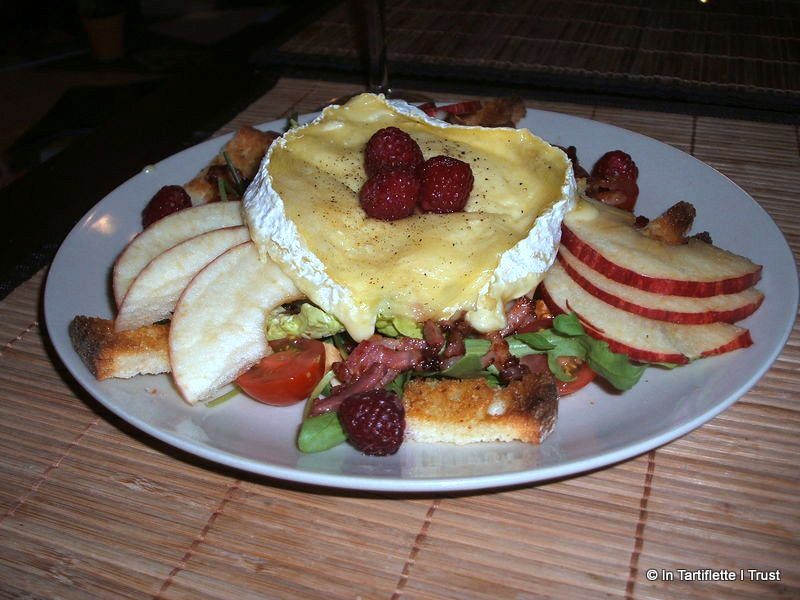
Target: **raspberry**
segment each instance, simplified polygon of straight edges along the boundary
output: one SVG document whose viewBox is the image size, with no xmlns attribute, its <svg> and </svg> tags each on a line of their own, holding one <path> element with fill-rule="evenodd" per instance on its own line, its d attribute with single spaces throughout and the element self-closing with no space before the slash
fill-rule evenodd
<svg viewBox="0 0 800 600">
<path fill-rule="evenodd" d="M 450 213 L 462 210 L 465 206 L 473 186 L 474 178 L 469 164 L 454 158 L 440 155 L 429 159 L 423 164 L 420 188 L 420 207 L 424 212 L 445 213 Z"/>
<path fill-rule="evenodd" d="M 169 185 L 161 188 L 153 197 L 142 212 L 142 223 L 144 228 L 148 227 L 153 223 L 168 215 L 186 208 L 191 207 L 191 199 L 182 186 L 174 185 Z"/>
<path fill-rule="evenodd" d="M 395 127 L 389 127 L 378 130 L 367 143 L 365 151 L 365 170 L 369 178 L 380 172 L 395 170 L 406 170 L 418 172 L 424 161 L 422 153 L 417 143 L 405 132 Z"/>
<path fill-rule="evenodd" d="M 624 210 L 632 211 L 638 198 L 639 190 L 636 181 L 638 177 L 638 168 L 630 156 L 622 151 L 617 150 L 605 153 L 595 164 L 588 182 L 587 195 L 605 203 Z"/>
<path fill-rule="evenodd" d="M 592 170 L 592 178 L 612 179 L 626 179 L 636 181 L 638 174 L 638 169 L 631 156 L 620 150 L 614 150 L 606 153 L 596 162 Z"/>
<path fill-rule="evenodd" d="M 420 188 L 419 180 L 414 173 L 407 171 L 389 171 L 379 173 L 368 179 L 362 188 L 359 195 L 361 205 L 368 216 L 378 219 L 391 221 L 410 216 L 414 212 Z"/>
<path fill-rule="evenodd" d="M 405 418 L 403 405 L 394 393 L 384 389 L 376 389 L 351 396 L 343 401 L 338 410 L 339 419 L 351 444 L 366 455 L 384 456 L 396 453 L 402 443 L 405 429 Z"/>
</svg>

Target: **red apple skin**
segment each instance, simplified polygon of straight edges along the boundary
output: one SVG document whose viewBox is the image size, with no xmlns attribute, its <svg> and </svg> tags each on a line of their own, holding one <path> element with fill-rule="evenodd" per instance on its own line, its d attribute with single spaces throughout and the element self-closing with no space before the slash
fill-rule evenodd
<svg viewBox="0 0 800 600">
<path fill-rule="evenodd" d="M 744 330 L 741 335 L 727 344 L 706 352 L 701 355 L 703 357 L 707 357 L 722 354 L 751 346 L 753 343 L 749 330 Z"/>
<path fill-rule="evenodd" d="M 632 360 L 647 362 L 681 364 L 688 364 L 689 358 L 681 354 L 670 354 L 658 353 L 630 347 L 605 336 L 601 330 L 591 325 L 582 315 L 578 314 L 578 317 L 587 334 L 596 339 L 607 342 L 612 351 L 625 354 Z M 562 307 L 556 304 L 543 284 L 541 290 L 543 299 L 551 311 L 556 314 L 566 314 L 569 312 L 575 312 L 566 307 Z"/>
<path fill-rule="evenodd" d="M 585 290 L 594 296 L 615 307 L 648 318 L 678 324 L 705 324 L 717 322 L 733 323 L 745 318 L 755 312 L 760 306 L 763 301 L 763 296 L 756 302 L 742 306 L 734 310 L 726 311 L 711 311 L 690 313 L 670 311 L 645 307 L 629 302 L 599 288 L 577 272 L 560 254 L 558 258 L 560 264 L 571 278 Z"/>
<path fill-rule="evenodd" d="M 562 232 L 561 243 L 581 261 L 614 281 L 650 292 L 671 295 L 694 297 L 706 297 L 723 294 L 736 293 L 754 285 L 760 279 L 762 267 L 759 265 L 755 271 L 733 278 L 714 281 L 695 281 L 654 278 L 637 273 L 610 261 L 588 244 L 584 242 L 566 226 L 562 224 Z"/>
<path fill-rule="evenodd" d="M 581 315 L 577 315 L 587 334 L 594 338 L 607 342 L 612 351 L 624 354 L 634 361 L 653 363 L 668 363 L 681 365 L 690 363 L 690 358 L 682 354 L 668 354 L 649 351 L 644 349 L 631 347 L 605 336 L 601 329 L 593 325 Z M 720 354 L 751 346 L 753 342 L 748 330 L 744 330 L 737 338 L 724 345 L 702 353 L 701 358 Z M 563 307 L 557 305 L 547 291 L 546 287 L 542 284 L 541 289 L 543 298 L 550 310 L 557 314 L 564 314 L 568 312 L 575 312 L 569 310 L 569 306 Z"/>
<path fill-rule="evenodd" d="M 678 354 L 665 354 L 652 352 L 637 348 L 630 347 L 607 337 L 584 322 L 585 331 L 593 337 L 605 341 L 609 344 L 609 348 L 615 352 L 626 354 L 632 360 L 641 362 L 683 364 L 690 362 L 688 357 Z M 701 358 L 722 354 L 751 346 L 753 342 L 748 330 L 744 330 L 739 337 L 724 345 L 701 354 Z"/>
</svg>

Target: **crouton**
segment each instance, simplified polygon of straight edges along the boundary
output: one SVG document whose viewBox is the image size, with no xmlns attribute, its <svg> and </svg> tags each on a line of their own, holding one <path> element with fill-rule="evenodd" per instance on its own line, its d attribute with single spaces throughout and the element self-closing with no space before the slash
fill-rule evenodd
<svg viewBox="0 0 800 600">
<path fill-rule="evenodd" d="M 128 331 L 115 332 L 113 320 L 79 315 L 74 318 L 69 326 L 69 336 L 76 351 L 90 372 L 99 380 L 111 378 L 128 378 L 141 374 L 157 374 L 170 372 L 168 346 L 169 324 L 155 324 Z"/>
<path fill-rule="evenodd" d="M 478 442 L 507 441 L 517 440 L 529 443 L 541 443 L 552 431 L 557 420 L 558 396 L 555 380 L 549 373 L 527 374 L 503 388 L 493 388 L 483 379 L 452 380 L 414 379 L 406 386 L 403 397 L 406 419 L 406 438 L 422 442 L 465 444 Z"/>
<path fill-rule="evenodd" d="M 271 144 L 280 134 L 272 131 L 264 132 L 250 126 L 244 126 L 238 130 L 234 136 L 197 176 L 183 186 L 190 197 L 193 205 L 197 205 L 220 200 L 219 188 L 216 182 L 216 171 L 227 172 L 227 164 L 222 152 L 225 152 L 233 165 L 239 172 L 244 181 L 248 182 L 253 179 L 267 150 Z"/>
</svg>

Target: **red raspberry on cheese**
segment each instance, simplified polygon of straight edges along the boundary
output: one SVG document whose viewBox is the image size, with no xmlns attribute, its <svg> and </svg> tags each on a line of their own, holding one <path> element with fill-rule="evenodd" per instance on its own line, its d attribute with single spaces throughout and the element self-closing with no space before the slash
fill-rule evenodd
<svg viewBox="0 0 800 600">
<path fill-rule="evenodd" d="M 378 219 L 391 221 L 410 216 L 414 212 L 417 202 L 420 186 L 419 178 L 412 171 L 392 171 L 380 172 L 369 178 L 360 191 L 359 198 L 361 206 L 368 216 Z"/>
<path fill-rule="evenodd" d="M 451 157 L 439 155 L 429 159 L 423 164 L 421 179 L 419 204 L 423 212 L 450 213 L 463 210 L 466 204 L 473 186 L 474 180 L 471 167 L 468 163 Z"/>
<path fill-rule="evenodd" d="M 424 159 L 420 147 L 408 134 L 396 127 L 389 127 L 378 130 L 367 143 L 365 151 L 365 170 L 369 178 L 380 172 L 396 170 L 405 170 L 415 172 L 422 166 Z"/>
</svg>

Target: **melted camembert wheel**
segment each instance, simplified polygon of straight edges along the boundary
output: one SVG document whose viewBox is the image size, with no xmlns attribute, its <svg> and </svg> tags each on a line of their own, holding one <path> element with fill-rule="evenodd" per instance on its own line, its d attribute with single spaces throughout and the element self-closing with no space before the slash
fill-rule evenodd
<svg viewBox="0 0 800 600">
<path fill-rule="evenodd" d="M 533 289 L 556 256 L 561 219 L 574 202 L 575 186 L 571 165 L 563 153 L 523 129 L 454 126 L 429 118 L 409 105 L 388 102 L 380 96 L 364 94 L 341 106 L 327 108 L 315 122 L 288 132 L 273 145 L 244 201 L 251 235 L 261 250 L 277 262 L 302 292 L 325 310 L 335 315 L 357 341 L 372 334 L 377 315 L 406 317 L 418 321 L 433 318 L 448 318 L 463 310 L 476 330 L 489 331 L 504 326 L 503 304 Z M 390 222 L 369 218 L 359 206 L 358 193 L 367 178 L 363 167 L 365 143 L 378 129 L 391 126 L 404 130 L 419 144 L 425 158 L 443 154 L 470 163 L 475 183 L 464 212 L 445 214 L 420 214 Z"/>
</svg>

